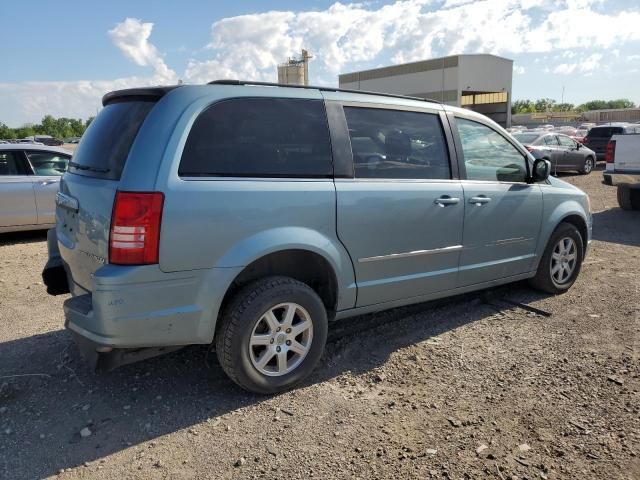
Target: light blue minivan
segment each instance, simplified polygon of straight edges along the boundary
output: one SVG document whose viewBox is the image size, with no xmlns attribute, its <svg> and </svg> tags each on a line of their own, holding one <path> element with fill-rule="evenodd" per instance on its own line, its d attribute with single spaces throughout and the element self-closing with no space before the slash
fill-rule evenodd
<svg viewBox="0 0 640 480">
<path fill-rule="evenodd" d="M 535 287 L 551 293 L 565 292 L 576 280 L 592 234 L 588 195 L 567 183 L 549 176 L 549 162 L 535 159 L 503 129 L 482 115 L 429 100 L 315 87 L 295 87 L 233 81 L 217 81 L 210 84 L 134 89 L 111 92 L 103 98 L 104 107 L 83 137 L 63 178 L 57 198 L 56 229 L 49 231 L 49 260 L 42 275 L 50 294 L 72 293 L 64 303 L 67 328 L 73 333 L 85 354 L 99 369 L 107 369 L 192 344 L 214 344 L 223 369 L 239 386 L 255 392 L 272 393 L 293 387 L 313 370 L 322 354 L 330 321 L 526 279 Z"/>
</svg>

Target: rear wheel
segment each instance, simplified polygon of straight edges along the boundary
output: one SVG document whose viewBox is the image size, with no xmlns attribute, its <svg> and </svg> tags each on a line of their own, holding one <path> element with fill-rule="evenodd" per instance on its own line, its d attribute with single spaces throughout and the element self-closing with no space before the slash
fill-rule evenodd
<svg viewBox="0 0 640 480">
<path fill-rule="evenodd" d="M 621 185 L 617 187 L 617 197 L 618 203 L 621 208 L 625 210 L 640 210 L 640 189 L 633 189 L 628 186 Z"/>
<path fill-rule="evenodd" d="M 595 163 L 593 157 L 587 157 L 584 162 L 584 164 L 581 170 L 579 170 L 579 173 L 584 174 L 589 174 L 593 170 Z"/>
<path fill-rule="evenodd" d="M 269 277 L 246 286 L 236 294 L 225 310 L 216 337 L 217 356 L 224 371 L 233 381 L 246 390 L 264 394 L 274 393 L 291 388 L 309 375 L 317 364 L 322 354 L 326 340 L 328 327 L 326 310 L 320 297 L 307 285 L 288 277 Z"/>
<path fill-rule="evenodd" d="M 583 257 L 583 240 L 578 230 L 574 225 L 562 222 L 555 230 L 548 243 L 535 276 L 529 281 L 534 288 L 550 293 L 563 293 L 570 289 L 577 278 L 581 268 Z"/>
</svg>

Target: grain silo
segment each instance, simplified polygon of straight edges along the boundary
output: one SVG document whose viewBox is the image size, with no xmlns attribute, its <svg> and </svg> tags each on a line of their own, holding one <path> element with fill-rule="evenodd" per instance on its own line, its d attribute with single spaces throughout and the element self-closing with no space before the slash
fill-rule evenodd
<svg viewBox="0 0 640 480">
<path fill-rule="evenodd" d="M 277 68 L 278 74 L 278 83 L 282 84 L 299 85 L 308 85 L 308 62 L 311 57 L 308 53 L 308 51 L 303 49 L 302 52 L 301 58 L 298 59 L 290 58 L 285 63 L 279 64 Z"/>
</svg>

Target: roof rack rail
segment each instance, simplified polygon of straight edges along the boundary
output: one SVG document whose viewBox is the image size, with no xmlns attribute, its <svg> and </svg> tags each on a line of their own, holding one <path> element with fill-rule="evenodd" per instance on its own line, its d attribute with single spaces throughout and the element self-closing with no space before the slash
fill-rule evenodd
<svg viewBox="0 0 640 480">
<path fill-rule="evenodd" d="M 362 90 L 346 89 L 331 87 L 304 85 L 293 85 L 268 82 L 254 81 L 245 81 L 230 79 L 220 79 L 208 82 L 208 85 L 241 85 L 258 86 L 281 87 L 307 89 L 311 89 L 323 91 L 352 93 L 373 95 L 412 100 L 423 101 L 440 104 L 442 104 L 442 102 L 433 99 L 427 98 L 377 92 Z"/>
</svg>

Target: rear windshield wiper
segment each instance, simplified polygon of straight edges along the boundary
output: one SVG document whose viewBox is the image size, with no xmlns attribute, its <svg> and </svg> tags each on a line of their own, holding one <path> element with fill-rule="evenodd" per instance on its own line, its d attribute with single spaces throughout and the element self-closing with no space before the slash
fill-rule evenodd
<svg viewBox="0 0 640 480">
<path fill-rule="evenodd" d="M 80 164 L 72 161 L 71 161 L 67 164 L 71 167 L 75 168 L 79 170 L 85 170 L 92 171 L 98 173 L 107 173 L 111 170 L 109 168 L 103 169 L 102 169 Z"/>
</svg>

